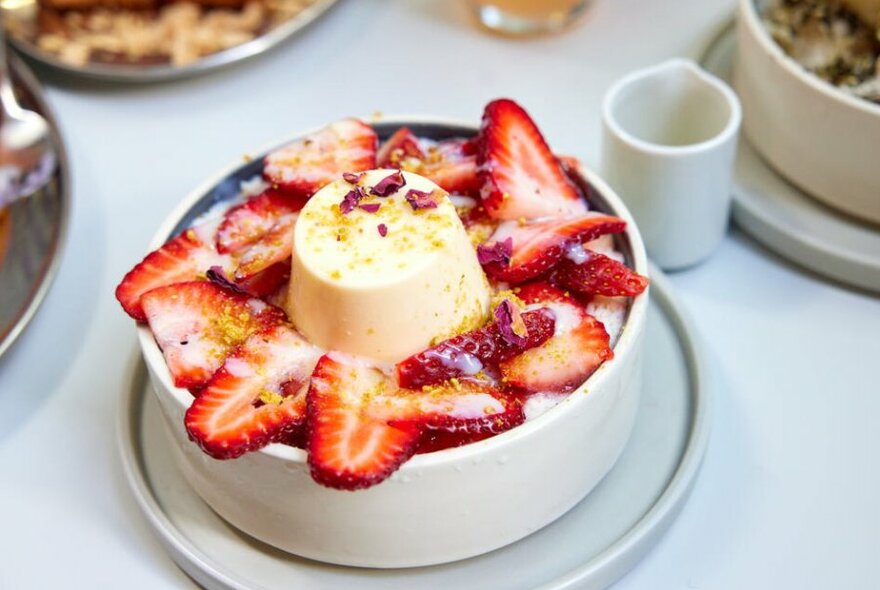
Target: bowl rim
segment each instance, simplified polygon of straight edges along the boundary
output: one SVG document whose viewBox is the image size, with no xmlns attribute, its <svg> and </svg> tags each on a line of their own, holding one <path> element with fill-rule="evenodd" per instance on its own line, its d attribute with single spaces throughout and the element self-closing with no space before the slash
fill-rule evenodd
<svg viewBox="0 0 880 590">
<path fill-rule="evenodd" d="M 880 117 L 880 104 L 875 104 L 867 100 L 853 96 L 847 94 L 832 84 L 823 80 L 811 72 L 785 53 L 781 46 L 773 40 L 761 21 L 756 5 L 756 0 L 739 0 L 739 22 L 744 24 L 763 51 L 785 70 L 813 90 L 847 107 L 851 107 L 870 116 Z"/>
<path fill-rule="evenodd" d="M 589 402 L 597 396 L 584 394 L 601 387 L 606 378 L 628 355 L 637 353 L 636 347 L 645 324 L 650 286 L 643 293 L 633 298 L 614 350 L 614 358 L 604 362 L 589 378 L 560 402 L 541 415 L 502 433 L 483 440 L 461 446 L 413 456 L 401 465 L 397 472 L 437 467 L 473 459 L 485 452 L 503 449 L 518 440 L 553 424 L 567 411 L 562 408 Z M 607 202 L 614 214 L 626 222 L 625 234 L 629 240 L 634 270 L 645 276 L 649 274 L 648 260 L 641 236 L 630 213 L 618 195 L 595 173 L 581 165 L 578 171 Z M 174 229 L 198 201 L 222 180 L 247 163 L 237 158 L 191 191 L 172 209 L 150 241 L 148 252 L 157 249 L 169 239 Z M 175 402 L 185 411 L 193 398 L 188 391 L 174 386 L 160 350 L 147 324 L 137 324 L 137 336 L 144 359 L 151 373 L 159 377 L 165 389 L 171 393 Z M 465 128 L 477 133 L 480 127 L 461 119 L 421 115 L 384 115 L 380 117 L 360 117 L 363 122 L 397 125 L 431 124 Z M 302 449 L 273 442 L 253 453 L 292 463 L 307 464 L 308 453 Z M 282 140 L 273 141 L 247 153 L 263 155 L 298 138 L 321 129 L 324 125 L 286 135 Z"/>
</svg>

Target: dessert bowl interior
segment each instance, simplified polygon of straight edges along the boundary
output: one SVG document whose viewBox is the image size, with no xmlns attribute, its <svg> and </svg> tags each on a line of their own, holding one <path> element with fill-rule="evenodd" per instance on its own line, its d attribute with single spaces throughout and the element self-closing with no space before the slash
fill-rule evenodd
<svg viewBox="0 0 880 590">
<path fill-rule="evenodd" d="M 762 22 L 761 12 L 772 3 L 767 0 L 738 0 L 737 54 L 733 81 L 743 105 L 743 130 L 755 148 L 770 165 L 791 182 L 812 196 L 837 209 L 864 220 L 880 224 L 880 169 L 876 165 L 876 147 L 880 142 L 880 105 L 847 93 L 809 71 L 787 54 L 773 38 Z"/>
<path fill-rule="evenodd" d="M 646 292 L 632 299 L 615 349 L 615 358 L 602 365 L 581 387 L 545 413 L 497 436 L 467 445 L 414 456 L 387 481 L 367 490 L 344 492 L 321 487 L 309 479 L 306 451 L 277 443 L 231 461 L 217 461 L 205 455 L 187 439 L 182 418 L 193 397 L 188 391 L 174 387 L 161 353 L 147 327 L 138 327 L 141 348 L 184 474 L 192 486 L 218 514 L 246 533 L 291 553 L 338 564 L 377 567 L 410 567 L 446 562 L 473 556 L 511 543 L 558 518 L 587 494 L 612 466 L 628 438 L 637 405 L 640 382 L 640 346 L 648 301 Z M 198 188 L 170 214 L 150 246 L 154 250 L 217 205 L 239 196 L 241 183 L 261 174 L 264 150 L 249 163 L 238 162 Z M 587 171 L 573 175 L 594 208 L 621 217 L 628 223 L 627 231 L 616 238 L 616 246 L 634 270 L 647 276 L 647 261 L 638 231 L 622 202 L 601 179 Z M 424 117 L 401 117 L 372 124 L 382 140 L 404 124 L 418 136 L 437 140 L 475 135 L 477 127 Z M 568 448 L 592 449 L 592 454 L 572 462 Z M 555 481 L 557 490 L 549 494 L 545 490 L 547 476 Z M 308 536 L 293 532 L 306 529 Z"/>
</svg>

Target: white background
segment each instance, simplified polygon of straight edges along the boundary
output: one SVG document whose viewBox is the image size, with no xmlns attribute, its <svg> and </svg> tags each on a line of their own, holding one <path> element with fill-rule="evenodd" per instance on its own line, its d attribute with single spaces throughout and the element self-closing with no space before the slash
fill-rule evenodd
<svg viewBox="0 0 880 590">
<path fill-rule="evenodd" d="M 555 149 L 597 163 L 601 95 L 614 79 L 629 71 L 677 55 L 695 56 L 733 9 L 731 0 L 596 0 L 587 20 L 566 34 L 534 40 L 507 40 L 479 31 L 458 1 L 346 0 L 298 38 L 258 60 L 200 79 L 152 86 L 117 86 L 41 74 L 71 154 L 74 182 L 72 223 L 60 273 L 41 311 L 18 343 L 0 361 L 0 588 L 189 588 L 193 583 L 178 570 L 148 529 L 123 479 L 114 436 L 117 400 L 136 355 L 134 327 L 112 296 L 120 277 L 142 256 L 155 229 L 177 201 L 209 175 L 254 147 L 346 115 L 433 113 L 477 122 L 485 102 L 499 96 L 512 96 L 528 108 Z M 832 284 L 782 261 L 734 229 L 709 262 L 671 278 L 707 346 L 715 405 L 714 430 L 702 472 L 684 512 L 655 550 L 614 588 L 623 590 L 666 588 L 880 588 L 880 386 L 880 304 L 876 297 Z"/>
</svg>

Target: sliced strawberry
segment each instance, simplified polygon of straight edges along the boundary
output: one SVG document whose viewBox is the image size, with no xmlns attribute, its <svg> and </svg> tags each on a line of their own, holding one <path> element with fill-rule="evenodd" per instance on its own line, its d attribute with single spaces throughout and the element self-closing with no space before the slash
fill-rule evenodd
<svg viewBox="0 0 880 590">
<path fill-rule="evenodd" d="M 380 168 L 400 168 L 403 161 L 407 158 L 416 158 L 421 160 L 424 156 L 419 140 L 411 131 L 408 127 L 401 127 L 387 140 L 382 144 L 377 153 L 377 166 Z"/>
<path fill-rule="evenodd" d="M 473 245 L 478 245 L 487 241 L 497 229 L 498 221 L 489 217 L 481 203 L 468 197 L 456 196 L 453 197 L 457 212 Z"/>
<path fill-rule="evenodd" d="M 376 395 L 371 398 L 366 410 L 371 416 L 382 419 L 395 426 L 416 425 L 427 429 L 453 432 L 484 433 L 500 433 L 522 423 L 524 419 L 522 405 L 517 398 L 503 393 L 492 384 L 482 381 L 457 379 L 417 390 L 400 388 L 395 391 Z"/>
<path fill-rule="evenodd" d="M 648 278 L 635 272 L 620 262 L 599 253 L 585 249 L 577 262 L 566 258 L 561 259 L 553 273 L 551 280 L 563 288 L 586 295 L 625 296 L 634 296 L 640 294 L 648 287 Z"/>
<path fill-rule="evenodd" d="M 230 354 L 186 412 L 185 425 L 190 438 L 209 455 L 218 459 L 231 459 L 274 442 L 295 439 L 304 426 L 306 415 L 306 393 L 310 376 L 322 351 L 306 341 L 288 324 L 279 324 L 255 332 Z"/>
<path fill-rule="evenodd" d="M 528 350 L 502 363 L 500 367 L 503 378 L 508 385 L 527 392 L 568 392 L 578 388 L 604 361 L 613 358 L 613 352 L 609 344 L 609 337 L 601 322 L 587 314 L 582 304 L 560 290 L 546 283 L 534 283 L 521 287 L 516 294 L 526 303 L 549 307 L 557 317 L 554 335 L 540 346 Z"/>
<path fill-rule="evenodd" d="M 483 440 L 494 436 L 494 433 L 489 432 L 483 433 L 473 433 L 465 431 L 453 432 L 438 430 L 425 430 L 422 434 L 418 444 L 417 454 L 424 454 L 462 446 Z"/>
<path fill-rule="evenodd" d="M 273 227 L 259 238 L 257 242 L 250 245 L 241 255 L 234 273 L 236 282 L 240 282 L 252 277 L 274 265 L 282 262 L 290 258 L 292 253 L 294 234 L 294 228 L 298 216 L 297 212 L 281 216 Z"/>
<path fill-rule="evenodd" d="M 488 242 L 480 248 L 490 248 L 495 244 L 512 237 L 512 255 L 508 265 L 498 262 L 488 262 L 482 266 L 489 276 L 497 280 L 513 283 L 519 283 L 540 276 L 556 265 L 564 257 L 566 246 L 586 242 L 605 234 L 622 232 L 625 228 L 625 222 L 619 218 L 601 214 L 590 213 L 577 218 L 530 223 L 525 225 L 502 224 Z"/>
<path fill-rule="evenodd" d="M 477 161 L 477 168 L 481 184 L 481 193 L 485 207 L 492 216 L 499 219 L 510 219 L 570 216 L 586 212 L 586 205 L 578 189 L 567 176 L 533 121 L 522 107 L 508 99 L 499 99 L 488 104 L 484 110 Z"/>
<path fill-rule="evenodd" d="M 472 141 L 464 139 L 451 139 L 442 141 L 433 146 L 428 147 L 420 169 L 415 171 L 430 179 L 449 193 L 458 194 L 477 194 L 482 184 L 477 173 L 477 158 L 472 149 Z"/>
<path fill-rule="evenodd" d="M 545 310 L 536 309 L 521 315 L 527 331 L 525 342 L 518 344 L 513 342 L 503 334 L 497 321 L 480 328 L 445 340 L 434 346 L 401 361 L 395 366 L 400 386 L 406 388 L 417 388 L 446 381 L 450 379 L 475 375 L 484 369 L 487 365 L 491 368 L 525 350 L 542 344 L 552 335 L 554 328 L 553 314 Z"/>
<path fill-rule="evenodd" d="M 117 287 L 115 294 L 124 309 L 130 316 L 139 321 L 147 320 L 141 305 L 141 296 L 149 291 L 158 287 L 201 278 L 207 270 L 214 266 L 227 267 L 231 264 L 229 257 L 217 253 L 212 246 L 202 240 L 197 229 L 190 229 L 149 254 L 125 276 Z"/>
<path fill-rule="evenodd" d="M 344 119 L 272 152 L 265 158 L 263 174 L 267 181 L 287 191 L 308 197 L 330 182 L 339 178 L 346 172 L 358 172 L 376 168 L 376 158 L 377 136 L 370 126 L 358 119 Z"/>
<path fill-rule="evenodd" d="M 284 307 L 276 303 L 271 298 L 277 294 L 283 286 L 286 294 L 286 286 L 289 280 L 291 267 L 289 256 L 280 262 L 272 264 L 264 269 L 251 275 L 236 281 L 236 285 L 247 293 L 256 297 L 265 298 L 271 303 L 280 307 Z"/>
<path fill-rule="evenodd" d="M 378 370 L 353 357 L 335 352 L 322 356 L 313 374 L 307 397 L 308 425 L 308 459 L 313 479 L 320 484 L 337 489 L 352 490 L 364 488 L 377 484 L 384 480 L 415 452 L 421 430 L 417 425 L 391 426 L 386 421 L 369 416 L 364 410 L 371 396 L 378 392 L 391 391 L 396 387 L 391 379 Z"/>
<path fill-rule="evenodd" d="M 578 171 L 581 165 L 580 160 L 574 156 L 559 154 L 557 154 L 556 157 L 562 169 L 569 177 Z"/>
<path fill-rule="evenodd" d="M 141 299 L 146 318 L 177 387 L 196 388 L 206 384 L 232 349 L 257 330 L 286 321 L 286 316 L 283 311 L 258 299 L 226 289 L 208 281 L 191 281 L 164 286 L 149 291 Z"/>
<path fill-rule="evenodd" d="M 477 174 L 475 144 L 472 139 L 454 138 L 438 142 L 420 141 L 408 128 L 404 127 L 395 132 L 382 146 L 377 157 L 378 167 L 397 168 L 425 176 L 451 194 L 478 194 L 481 184 Z"/>
<path fill-rule="evenodd" d="M 303 207 L 306 201 L 300 197 L 294 197 L 281 191 L 269 189 L 263 192 L 228 210 L 218 229 L 216 237 L 216 247 L 220 253 L 236 252 L 256 242 L 276 225 L 281 218 L 297 212 Z"/>
</svg>

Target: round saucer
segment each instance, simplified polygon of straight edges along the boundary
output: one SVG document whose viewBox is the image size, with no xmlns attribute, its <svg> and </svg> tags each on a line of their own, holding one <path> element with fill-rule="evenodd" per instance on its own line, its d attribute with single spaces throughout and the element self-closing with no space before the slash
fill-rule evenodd
<svg viewBox="0 0 880 590">
<path fill-rule="evenodd" d="M 312 561 L 279 551 L 234 529 L 213 512 L 187 484 L 173 462 L 165 424 L 150 387 L 140 355 L 133 365 L 130 388 L 122 394 L 118 423 L 119 442 L 125 473 L 143 514 L 177 564 L 198 582 L 210 589 L 279 588 L 333 589 L 356 585 L 364 590 L 424 587 L 485 588 L 488 584 L 508 588 L 604 588 L 624 575 L 658 541 L 682 508 L 697 474 L 709 437 L 709 396 L 703 385 L 704 371 L 691 331 L 661 271 L 651 268 L 651 298 L 643 354 L 645 375 L 640 408 L 631 438 L 614 468 L 587 498 L 554 523 L 516 543 L 482 556 L 439 566 L 384 570 L 336 566 Z"/>
<path fill-rule="evenodd" d="M 733 191 L 733 217 L 737 224 L 758 241 L 781 256 L 819 274 L 852 286 L 880 292 L 880 227 L 852 218 L 828 208 L 785 180 L 763 160 L 745 138 L 741 137 L 734 174 Z M 710 43 L 700 60 L 703 68 L 730 82 L 736 43 L 734 23 L 729 23 Z"/>
</svg>

